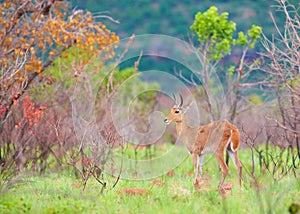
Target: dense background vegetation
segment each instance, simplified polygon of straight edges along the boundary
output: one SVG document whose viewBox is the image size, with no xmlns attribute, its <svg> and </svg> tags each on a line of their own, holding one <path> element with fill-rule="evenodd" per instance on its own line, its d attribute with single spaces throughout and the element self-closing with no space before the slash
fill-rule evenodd
<svg viewBox="0 0 300 214">
<path fill-rule="evenodd" d="M 295 0 L 289 2 L 296 5 L 285 5 L 285 1 L 186 1 L 114 1 L 72 0 L 72 7 L 67 0 L 7 0 L 0 3 L 0 194 L 0 210 L 6 213 L 57 213 L 80 212 L 135 213 L 172 212 L 257 213 L 295 213 L 300 210 L 300 184 L 299 180 L 300 150 L 300 106 L 299 3 Z M 240 130 L 242 143 L 239 154 L 243 167 L 243 184 L 241 189 L 237 188 L 237 177 L 233 163 L 229 163 L 230 173 L 222 187 L 216 188 L 220 175 L 219 167 L 215 161 L 208 161 L 204 166 L 204 177 L 194 186 L 191 159 L 183 148 L 174 145 L 178 137 L 174 126 L 165 127 L 163 120 L 176 99 L 170 94 L 175 92 L 189 99 L 194 99 L 194 106 L 201 116 L 201 121 L 197 120 L 197 125 L 224 118 L 235 124 Z M 202 52 L 195 60 L 201 65 L 195 70 L 200 78 L 195 81 L 192 72 L 186 68 L 184 63 L 157 55 L 161 53 L 172 53 L 186 59 L 189 54 L 194 56 L 198 49 Z M 139 39 L 131 34 L 166 34 L 187 41 L 195 41 L 194 46 L 187 49 L 169 43 L 171 37 L 157 37 L 152 35 L 141 41 L 143 48 L 134 45 Z M 158 173 L 146 178 L 139 174 L 140 169 L 153 172 L 147 167 L 139 168 L 139 163 L 155 161 L 166 154 L 172 154 L 157 167 Z M 134 138 L 131 133 L 146 133 L 154 127 L 165 132 L 151 144 L 140 145 L 152 137 Z M 183 151 L 185 159 L 164 171 L 162 169 L 178 157 L 172 153 L 174 148 Z M 167 81 L 161 73 L 146 76 L 149 69 L 165 71 L 177 78 Z M 139 55 L 125 61 L 126 53 L 137 47 Z M 152 52 L 154 47 L 154 56 L 143 55 L 149 48 Z M 270 10 L 277 23 L 277 29 L 269 15 Z M 125 173 L 131 173 L 130 181 L 123 178 Z M 125 45 L 119 39 L 130 37 Z M 123 127 L 133 128 L 123 134 Z M 177 84 L 186 86 L 177 91 Z M 128 122 L 122 123 L 124 118 L 129 118 Z M 276 40 L 268 40 L 274 35 Z M 223 113 L 222 106 L 227 107 Z"/>
<path fill-rule="evenodd" d="M 85 1 L 77 0 L 73 0 L 73 4 L 81 8 L 87 9 L 93 12 L 102 12 L 120 22 L 120 24 L 114 24 L 109 21 L 105 22 L 109 28 L 118 33 L 121 38 L 129 36 L 132 34 L 167 34 L 182 39 L 187 39 L 190 35 L 189 27 L 193 22 L 195 14 L 199 11 L 204 11 L 213 5 L 218 7 L 221 13 L 222 12 L 226 11 L 230 13 L 230 19 L 237 23 L 237 30 L 242 31 L 250 28 L 252 24 L 254 24 L 262 26 L 266 35 L 271 36 L 271 34 L 275 32 L 273 23 L 268 13 L 272 11 L 281 26 L 284 22 L 284 15 L 277 10 L 275 1 L 263 0 L 240 0 L 242 1 L 218 0 L 213 1 L 207 0 L 185 0 L 181 1 L 165 0 L 148 0 L 136 1 L 126 0 L 122 1 L 110 0 L 89 0 Z M 297 4 L 298 0 L 290 0 L 289 2 L 293 4 Z"/>
</svg>

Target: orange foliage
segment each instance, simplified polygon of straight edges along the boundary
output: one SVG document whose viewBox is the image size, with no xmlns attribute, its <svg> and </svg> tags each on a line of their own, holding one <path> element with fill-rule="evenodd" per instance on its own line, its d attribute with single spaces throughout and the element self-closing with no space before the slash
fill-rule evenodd
<svg viewBox="0 0 300 214">
<path fill-rule="evenodd" d="M 28 124 L 29 130 L 31 131 L 31 135 L 35 133 L 31 130 L 32 126 L 36 125 L 44 114 L 43 110 L 44 111 L 47 107 L 45 106 L 41 106 L 37 107 L 35 103 L 30 100 L 30 96 L 26 96 L 22 104 L 23 117 L 19 123 L 14 127 L 19 128 L 21 128 L 24 123 Z"/>
<path fill-rule="evenodd" d="M 2 118 L 2 116 L 5 111 L 5 107 L 1 105 L 0 106 L 0 118 Z"/>
<path fill-rule="evenodd" d="M 22 95 L 34 78 L 42 73 L 47 68 L 66 50 L 71 47 L 76 47 L 86 54 L 87 60 L 98 55 L 104 61 L 113 56 L 113 50 L 119 39 L 115 34 L 107 29 L 101 22 L 95 21 L 91 13 L 87 11 L 70 9 L 67 1 L 55 0 L 48 1 L 44 0 L 29 1 L 27 0 L 15 1 L 7 0 L 0 4 L 0 65 L 1 69 L 0 76 L 0 90 L 9 92 L 7 93 L 0 93 L 0 105 L 5 106 L 10 103 L 11 95 L 18 94 Z M 81 63 L 88 63 L 88 61 L 84 61 Z M 62 57 L 69 57 L 66 54 Z"/>
</svg>

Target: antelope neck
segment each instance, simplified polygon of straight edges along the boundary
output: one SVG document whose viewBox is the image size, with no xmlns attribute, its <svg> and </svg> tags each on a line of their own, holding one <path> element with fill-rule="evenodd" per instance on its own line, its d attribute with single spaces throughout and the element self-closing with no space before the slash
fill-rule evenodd
<svg viewBox="0 0 300 214">
<path fill-rule="evenodd" d="M 197 132 L 198 128 L 189 127 L 186 115 L 181 118 L 181 121 L 176 122 L 176 128 L 177 134 L 179 138 L 186 146 L 189 152 L 192 153 L 194 149 L 195 139 L 196 135 L 197 137 Z"/>
<path fill-rule="evenodd" d="M 179 137 L 181 137 L 182 131 L 184 130 L 188 130 L 186 129 L 192 128 L 188 126 L 187 119 L 185 116 L 182 116 L 181 119 L 181 121 L 177 121 L 176 124 L 176 130 Z"/>
</svg>

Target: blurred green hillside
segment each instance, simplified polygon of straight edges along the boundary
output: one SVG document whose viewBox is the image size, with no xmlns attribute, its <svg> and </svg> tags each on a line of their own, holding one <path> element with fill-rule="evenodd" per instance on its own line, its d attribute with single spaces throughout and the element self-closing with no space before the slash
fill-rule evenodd
<svg viewBox="0 0 300 214">
<path fill-rule="evenodd" d="M 237 23 L 237 31 L 246 30 L 253 24 L 262 26 L 265 34 L 269 37 L 274 31 L 274 26 L 269 15 L 270 10 L 274 14 L 280 25 L 284 24 L 284 17 L 279 13 L 274 5 L 278 5 L 275 0 L 194 0 L 184 0 L 180 1 L 168 0 L 138 0 L 136 1 L 130 0 L 73 0 L 74 6 L 96 12 L 103 12 L 103 15 L 108 15 L 120 22 L 120 25 L 107 20 L 103 21 L 109 28 L 117 33 L 122 38 L 135 34 L 165 34 L 182 39 L 186 39 L 192 35 L 188 27 L 193 23 L 195 14 L 199 11 L 204 11 L 214 5 L 218 7 L 220 12 L 228 11 L 230 15 L 230 19 Z M 288 2 L 299 6 L 298 0 L 291 0 Z"/>
<path fill-rule="evenodd" d="M 137 35 L 150 34 L 164 34 L 188 41 L 192 38 L 195 42 L 198 39 L 193 34 L 190 28 L 194 21 L 195 16 L 199 11 L 204 12 L 212 6 L 218 7 L 219 13 L 228 12 L 230 20 L 236 22 L 236 33 L 240 31 L 246 32 L 254 24 L 262 27 L 265 35 L 269 37 L 276 33 L 270 14 L 271 11 L 279 27 L 285 24 L 285 18 L 282 12 L 279 12 L 277 0 L 184 0 L 180 1 L 166 0 L 118 0 L 72 0 L 75 7 L 90 10 L 96 16 L 102 16 L 101 21 L 110 29 L 115 32 L 122 39 L 130 36 L 133 34 Z M 165 59 L 149 57 L 144 56 L 142 64 L 138 67 L 140 71 L 152 69 L 162 70 L 170 72 L 181 70 L 186 79 L 190 79 L 190 71 L 175 63 Z M 218 65 L 219 74 L 220 78 L 225 77 L 227 71 L 231 65 L 236 66 L 236 61 L 235 57 L 240 57 L 240 49 L 234 47 L 231 54 L 224 57 Z M 257 52 L 265 51 L 259 41 L 254 48 L 248 52 L 246 58 L 251 60 L 257 57 Z M 262 78 L 261 73 L 259 71 L 251 73 L 247 80 L 251 82 L 256 81 Z M 137 58 L 128 59 L 126 65 L 121 65 L 121 69 L 133 65 Z M 299 0 L 288 0 L 289 3 L 299 7 Z M 111 17 L 119 22 L 118 24 L 104 17 L 107 16 Z M 169 50 L 165 47 L 160 46 L 161 49 L 165 48 L 167 52 Z M 252 94 L 249 89 L 247 93 Z"/>
</svg>

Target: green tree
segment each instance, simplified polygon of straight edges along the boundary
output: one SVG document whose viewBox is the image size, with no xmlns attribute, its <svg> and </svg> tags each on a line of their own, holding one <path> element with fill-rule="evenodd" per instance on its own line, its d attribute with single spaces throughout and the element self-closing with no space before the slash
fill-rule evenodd
<svg viewBox="0 0 300 214">
<path fill-rule="evenodd" d="M 203 73 L 200 74 L 203 79 L 203 83 L 205 90 L 208 90 L 209 87 L 207 87 L 210 82 L 213 71 L 214 73 L 214 68 L 221 69 L 217 66 L 221 59 L 230 54 L 234 46 L 243 50 L 239 59 L 239 63 L 231 66 L 229 68 L 226 72 L 226 88 L 227 100 L 230 104 L 231 108 L 230 120 L 234 120 L 237 111 L 239 94 L 240 87 L 242 86 L 241 81 L 247 77 L 252 70 L 249 66 L 245 66 L 245 58 L 248 51 L 254 47 L 262 32 L 262 27 L 254 25 L 246 32 L 248 33 L 240 32 L 236 33 L 236 23 L 228 19 L 230 13 L 226 12 L 219 14 L 217 7 L 213 6 L 204 12 L 198 12 L 195 16 L 194 22 L 189 28 L 196 34 L 199 43 L 197 47 L 202 54 Z M 211 101 L 209 97 L 210 92 L 206 91 L 206 100 L 211 107 Z M 217 116 L 211 108 L 210 112 L 213 119 L 216 119 Z M 239 75 L 233 75 L 236 70 Z M 248 69 L 245 73 L 246 67 Z"/>
</svg>

